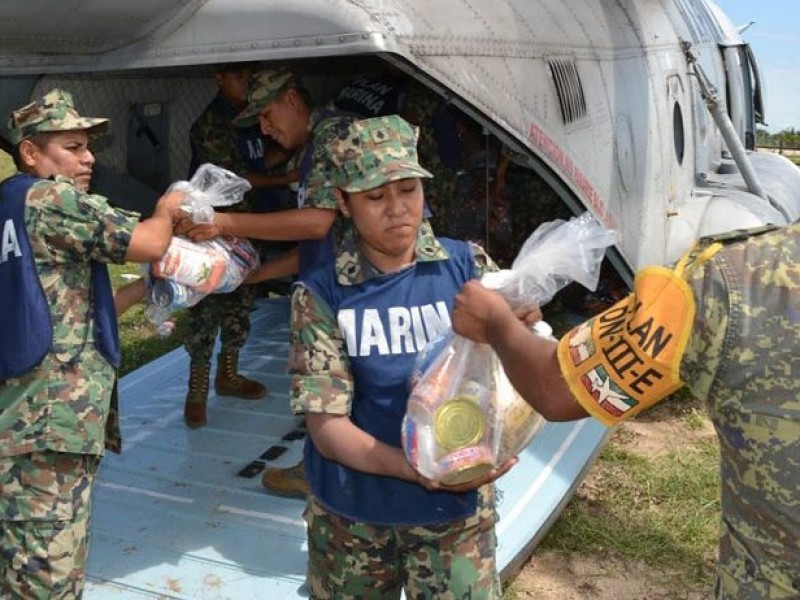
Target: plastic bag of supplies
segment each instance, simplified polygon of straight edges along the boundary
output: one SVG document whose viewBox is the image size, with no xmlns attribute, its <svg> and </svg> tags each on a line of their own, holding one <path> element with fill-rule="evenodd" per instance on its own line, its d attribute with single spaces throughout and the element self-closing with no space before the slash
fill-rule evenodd
<svg viewBox="0 0 800 600">
<path fill-rule="evenodd" d="M 237 288 L 248 274 L 259 265 L 258 253 L 249 240 L 227 236 L 223 236 L 204 242 L 195 242 L 185 237 L 175 236 L 161 259 L 148 265 L 150 286 L 147 297 L 146 316 L 162 335 L 168 335 L 172 329 L 169 319 L 174 310 L 193 306 L 210 293 L 227 293 Z M 207 163 L 200 166 L 190 181 L 179 181 L 170 186 L 169 191 L 182 191 L 186 194 L 180 207 L 197 223 L 213 223 L 214 207 L 229 206 L 240 202 L 251 187 L 246 180 L 220 167 Z"/>
<path fill-rule="evenodd" d="M 452 485 L 471 481 L 519 453 L 536 435 L 544 421 L 522 398 L 510 383 L 497 356 L 488 344 L 478 344 L 448 331 L 428 344 L 417 357 L 410 381 L 411 392 L 402 426 L 402 443 L 406 457 L 415 469 L 427 478 Z M 510 269 L 486 274 L 480 282 L 502 294 L 515 309 L 545 305 L 562 288 L 574 280 L 592 290 L 597 287 L 604 250 L 614 243 L 614 234 L 599 224 L 590 213 L 585 213 L 568 221 L 558 220 L 541 225 L 526 241 Z M 534 333 L 552 338 L 550 327 L 541 321 L 534 326 Z"/>
</svg>

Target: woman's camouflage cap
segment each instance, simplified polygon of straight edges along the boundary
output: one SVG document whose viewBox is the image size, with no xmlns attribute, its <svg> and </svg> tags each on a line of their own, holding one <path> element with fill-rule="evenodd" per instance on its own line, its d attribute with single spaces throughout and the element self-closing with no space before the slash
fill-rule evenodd
<svg viewBox="0 0 800 600">
<path fill-rule="evenodd" d="M 242 127 L 251 125 L 269 103 L 278 98 L 282 91 L 297 84 L 297 78 L 293 72 L 286 69 L 267 69 L 254 73 L 251 77 L 248 92 L 248 104 L 234 119 L 236 125 Z"/>
<path fill-rule="evenodd" d="M 361 192 L 379 187 L 391 181 L 409 178 L 433 178 L 432 174 L 419 165 L 417 151 L 418 128 L 410 124 L 397 114 L 353 121 L 349 126 L 348 135 L 331 140 L 329 146 L 331 167 L 333 171 L 330 175 L 332 185 L 348 192 Z"/>
<path fill-rule="evenodd" d="M 12 112 L 8 126 L 13 146 L 17 144 L 23 140 L 40 133 L 79 130 L 86 130 L 89 135 L 100 135 L 108 129 L 108 119 L 83 117 L 75 110 L 72 96 L 69 92 L 55 88 L 34 102 Z"/>
</svg>

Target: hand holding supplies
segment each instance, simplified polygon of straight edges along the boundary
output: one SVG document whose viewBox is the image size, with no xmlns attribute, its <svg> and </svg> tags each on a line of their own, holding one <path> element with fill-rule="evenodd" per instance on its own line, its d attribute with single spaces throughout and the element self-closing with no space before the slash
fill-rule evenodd
<svg viewBox="0 0 800 600">
<path fill-rule="evenodd" d="M 465 339 L 449 331 L 434 340 L 418 355 L 411 383 L 412 388 L 402 427 L 402 443 L 408 461 L 424 477 L 450 485 L 469 482 L 514 456 L 531 441 L 543 424 L 543 419 L 524 401 L 511 384 L 491 347 Z M 590 213 L 566 221 L 560 220 L 542 224 L 526 241 L 510 269 L 487 273 L 480 283 L 502 294 L 515 310 L 524 311 L 546 304 L 562 288 L 573 280 L 592 290 L 597 286 L 602 259 L 606 248 L 614 243 L 614 234 L 600 225 Z M 550 336 L 550 331 L 544 322 L 533 327 L 536 334 Z"/>
<path fill-rule="evenodd" d="M 172 237 L 169 248 L 162 258 L 149 266 L 151 276 L 146 313 L 148 319 L 164 336 L 170 333 L 168 319 L 173 310 L 193 306 L 210 293 L 226 293 L 234 290 L 241 284 L 248 273 L 259 265 L 258 253 L 248 240 L 225 236 L 202 242 L 194 242 L 184 237 Z M 207 163 L 200 166 L 190 181 L 179 181 L 170 186 L 170 191 L 175 190 L 186 192 L 181 208 L 196 223 L 212 223 L 214 215 L 214 207 L 229 206 L 240 202 L 251 187 L 246 180 L 220 167 Z"/>
</svg>

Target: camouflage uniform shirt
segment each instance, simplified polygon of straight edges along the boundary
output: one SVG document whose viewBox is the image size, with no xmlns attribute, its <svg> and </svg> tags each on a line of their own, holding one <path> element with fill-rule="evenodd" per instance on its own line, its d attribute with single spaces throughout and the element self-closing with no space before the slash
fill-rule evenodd
<svg viewBox="0 0 800 600">
<path fill-rule="evenodd" d="M 310 161 L 305 169 L 302 164 L 298 166 L 301 172 L 301 178 L 300 184 L 301 190 L 297 205 L 301 208 L 305 207 L 338 210 L 337 202 L 333 192 L 334 187 L 330 183 L 328 175 L 332 169 L 328 150 L 333 140 L 345 138 L 348 134 L 350 123 L 357 117 L 342 115 L 331 103 L 324 107 L 313 110 L 309 118 L 310 137 L 308 143 L 297 153 L 301 161 L 306 160 Z M 301 179 L 305 174 L 305 180 Z"/>
<path fill-rule="evenodd" d="M 245 149 L 240 147 L 239 132 L 232 120 L 239 110 L 228 100 L 218 93 L 215 98 L 191 126 L 189 135 L 192 154 L 190 169 L 192 173 L 203 163 L 210 163 L 221 167 L 241 176 L 250 171 L 264 171 L 264 146 L 259 134 L 250 143 L 258 143 L 262 147 Z M 216 207 L 215 210 L 222 212 L 248 212 L 252 210 L 253 200 L 258 190 L 249 190 L 241 202 L 227 207 Z M 255 157 L 249 162 L 243 154 L 245 151 L 251 153 Z M 256 163 L 261 168 L 256 168 Z"/>
<path fill-rule="evenodd" d="M 78 192 L 69 178 L 57 177 L 53 180 L 38 180 L 29 190 L 26 200 L 26 226 L 40 280 L 51 311 L 53 326 L 53 346 L 41 364 L 31 372 L 0 384 L 0 456 L 10 456 L 45 450 L 98 455 L 103 453 L 104 434 L 115 370 L 95 349 L 90 306 L 90 260 L 108 263 L 124 263 L 132 232 L 138 221 L 139 214 L 110 207 L 105 197 Z"/>
<path fill-rule="evenodd" d="M 697 311 L 690 341 L 682 362 L 681 375 L 696 396 L 705 401 L 721 444 L 721 507 L 722 517 L 716 591 L 717 598 L 800 598 L 800 378 L 800 223 L 783 229 L 760 233 L 732 234 L 721 240 L 725 246 L 703 268 L 693 270 L 690 281 L 696 300 Z"/>
<path fill-rule="evenodd" d="M 216 103 L 221 102 L 229 103 L 218 95 L 193 124 L 190 130 L 190 142 L 193 154 L 192 163 L 195 168 L 203 163 L 208 162 L 222 167 L 240 175 L 246 172 L 248 168 L 248 164 L 237 148 L 236 130 L 233 124 L 231 115 L 235 116 L 237 110 L 231 110 L 229 115 L 218 109 Z"/>
<path fill-rule="evenodd" d="M 343 115 L 329 102 L 326 106 L 313 110 L 309 118 L 309 141 L 295 155 L 298 162 L 294 167 L 299 169 L 300 175 L 298 198 L 298 208 L 315 208 L 336 211 L 336 216 L 330 231 L 335 248 L 346 226 L 338 211 L 338 205 L 328 175 L 332 169 L 328 150 L 331 140 L 346 137 L 350 124 L 355 117 Z"/>
</svg>

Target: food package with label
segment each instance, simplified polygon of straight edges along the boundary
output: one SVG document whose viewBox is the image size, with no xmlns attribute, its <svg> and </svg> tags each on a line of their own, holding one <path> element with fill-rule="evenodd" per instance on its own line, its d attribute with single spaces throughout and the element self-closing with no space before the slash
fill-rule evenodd
<svg viewBox="0 0 800 600">
<path fill-rule="evenodd" d="M 471 481 L 512 457 L 531 440 L 543 423 L 543 419 L 523 400 L 510 383 L 494 351 L 487 344 L 477 344 L 450 332 L 436 340 L 443 347 L 418 357 L 416 369 L 421 374 L 410 395 L 402 428 L 402 442 L 407 459 L 417 471 L 427 478 L 450 485 Z"/>
<path fill-rule="evenodd" d="M 146 316 L 161 334 L 168 334 L 169 328 L 161 326 L 169 320 L 174 310 L 193 306 L 210 293 L 227 293 L 237 288 L 249 273 L 259 265 L 259 254 L 249 240 L 227 236 L 222 236 L 203 242 L 195 242 L 185 237 L 175 235 L 163 257 L 148 266 L 150 287 L 147 297 Z M 222 168 L 207 163 L 200 166 L 190 181 L 175 182 L 169 189 L 186 192 L 181 207 L 196 223 L 213 223 L 213 207 L 232 205 L 240 201 L 251 186 L 247 181 Z"/>
<path fill-rule="evenodd" d="M 469 482 L 504 463 L 527 446 L 545 422 L 524 400 L 511 384 L 496 354 L 489 345 L 472 342 L 448 330 L 428 344 L 418 355 L 409 382 L 411 390 L 401 430 L 403 450 L 411 465 L 424 477 L 450 485 Z M 527 240 L 510 270 L 487 273 L 480 281 L 503 295 L 514 308 L 523 310 L 546 304 L 559 289 L 574 280 L 591 289 L 596 287 L 605 248 L 614 243 L 615 235 L 588 214 L 570 220 L 543 224 Z M 541 322 L 534 327 L 534 335 L 553 337 L 545 323 Z"/>
</svg>

